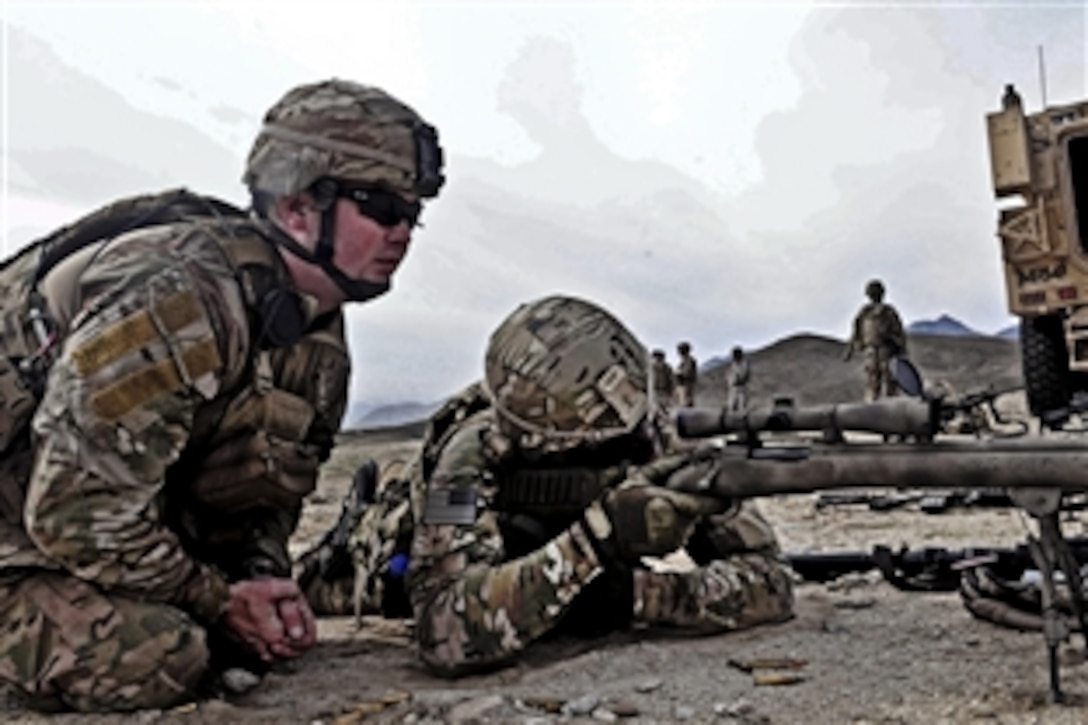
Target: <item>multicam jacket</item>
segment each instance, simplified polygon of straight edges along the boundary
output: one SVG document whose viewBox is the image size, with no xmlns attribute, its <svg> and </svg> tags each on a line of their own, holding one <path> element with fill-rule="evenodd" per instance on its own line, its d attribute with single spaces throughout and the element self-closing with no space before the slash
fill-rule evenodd
<svg viewBox="0 0 1088 725">
<path fill-rule="evenodd" d="M 454 675 L 507 662 L 533 642 L 561 625 L 598 631 L 630 623 L 634 617 L 646 624 L 678 625 L 701 631 L 717 631 L 790 617 L 793 593 L 787 576 L 775 560 L 777 545 L 772 530 L 753 507 L 743 506 L 707 528 L 706 548 L 714 550 L 694 570 L 682 575 L 655 575 L 600 560 L 581 521 L 581 501 L 570 512 L 536 516 L 526 501 L 512 507 L 507 494 L 529 462 L 513 455 L 498 432 L 492 408 L 481 406 L 482 392 L 474 386 L 455 398 L 433 418 L 422 455 L 415 461 L 408 476 L 414 524 L 406 584 L 416 622 L 416 633 L 422 659 L 437 672 Z M 595 482 L 605 488 L 621 484 L 630 474 L 659 484 L 682 464 L 687 455 L 661 458 L 635 470 L 623 464 L 598 469 Z M 380 529 L 364 522 L 359 531 L 363 538 L 379 536 Z M 377 510 L 396 511 L 397 503 L 389 499 Z M 363 551 L 380 551 L 381 543 L 364 544 Z M 364 568 L 356 573 L 357 588 L 368 573 Z M 543 498 L 537 490 L 522 498 Z M 728 563 L 720 558 L 736 552 Z M 403 533 L 404 521 L 393 528 Z"/>
<path fill-rule="evenodd" d="M 676 384 L 681 386 L 692 387 L 696 384 L 698 372 L 696 362 L 693 356 L 689 354 L 684 354 L 678 362 L 674 377 Z"/>
<path fill-rule="evenodd" d="M 313 321 L 307 333 L 292 347 L 265 350 L 258 342 L 260 279 L 288 279 L 278 255 L 258 221 L 204 218 L 138 229 L 70 256 L 50 271 L 40 285 L 54 329 L 43 396 L 33 419 L 33 433 L 14 437 L 0 460 L 0 573 L 13 566 L 63 569 L 102 588 L 138 599 L 172 603 L 203 621 L 214 621 L 226 605 L 228 581 L 261 571 L 289 575 L 286 539 L 295 527 L 302 497 L 315 486 L 318 465 L 327 457 L 343 411 L 349 366 L 339 313 Z"/>
<path fill-rule="evenodd" d="M 896 355 L 906 351 L 906 337 L 899 314 L 892 305 L 882 302 L 868 302 L 861 308 L 854 319 L 851 338 L 849 343 L 851 351 L 861 351 L 869 349 L 879 349 L 890 355 Z"/>
<path fill-rule="evenodd" d="M 671 367 L 666 361 L 662 360 L 654 359 L 651 364 L 651 371 L 655 396 L 658 401 L 662 404 L 667 405 L 671 402 L 675 391 L 675 382 L 674 373 Z"/>
</svg>

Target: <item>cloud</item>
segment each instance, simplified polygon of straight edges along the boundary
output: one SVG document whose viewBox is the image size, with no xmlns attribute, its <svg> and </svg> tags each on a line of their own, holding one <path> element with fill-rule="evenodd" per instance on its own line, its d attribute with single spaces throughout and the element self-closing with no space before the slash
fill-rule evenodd
<svg viewBox="0 0 1088 725">
<path fill-rule="evenodd" d="M 137 110 L 120 95 L 95 79 L 63 63 L 44 42 L 14 27 L 7 27 L 6 118 L 9 147 L 6 151 L 18 171 L 7 180 L 15 190 L 46 192 L 56 197 L 92 204 L 104 203 L 112 197 L 183 185 L 220 194 L 232 186 L 237 196 L 238 156 L 183 121 Z"/>
<path fill-rule="evenodd" d="M 435 8 L 419 26 L 402 34 L 414 53 L 407 87 L 421 97 L 420 109 L 439 126 L 449 157 L 450 184 L 428 208 L 392 295 L 349 312 L 356 360 L 355 394 L 376 403 L 399 399 L 434 400 L 478 376 L 487 334 L 518 302 L 559 291 L 595 299 L 619 314 L 649 344 L 670 349 L 678 338 L 690 339 L 704 359 L 740 344 L 751 350 L 799 330 L 845 336 L 867 278 L 882 275 L 906 320 L 948 313 L 985 332 L 1006 324 L 983 116 L 996 108 L 1004 82 L 1017 82 L 1029 104 L 1038 105 L 1036 45 L 1047 47 L 1049 100 L 1084 95 L 1084 8 L 939 6 L 816 8 L 801 25 L 777 22 L 782 8 L 691 11 L 655 25 L 653 11 L 636 20 L 596 7 L 578 13 L 538 8 L 466 11 Z M 122 95 L 56 57 L 48 46 L 9 29 L 21 49 L 11 57 L 10 181 L 18 190 L 98 204 L 116 195 L 179 183 L 229 197 L 238 195 L 239 166 L 261 110 L 258 95 L 270 102 L 300 73 L 251 27 L 242 64 L 198 83 L 165 74 L 166 58 L 157 58 L 149 87 Z M 347 75 L 372 69 L 344 65 L 342 48 L 303 69 L 307 75 Z M 672 64 L 655 65 L 661 51 L 691 37 Z M 449 23 L 474 29 L 451 51 Z M 157 97 L 171 117 L 148 112 Z M 207 68 L 219 56 L 208 36 Z M 213 98 L 199 90 L 238 87 Z"/>
<path fill-rule="evenodd" d="M 770 305 L 778 314 L 760 313 L 766 323 L 808 320 L 815 329 L 844 330 L 867 278 L 882 275 L 908 319 L 951 311 L 984 330 L 1007 325 L 999 248 L 995 238 L 996 210 L 991 189 L 983 115 L 996 109 L 1003 84 L 1032 67 L 1036 41 L 1052 48 L 1052 67 L 1066 93 L 1083 86 L 1083 64 L 1078 74 L 1072 61 L 1085 49 L 1084 9 L 988 8 L 850 8 L 811 14 L 796 39 L 789 56 L 803 87 L 795 107 L 768 115 L 759 128 L 757 147 L 764 177 L 728 204 L 739 231 L 778 251 L 783 264 L 778 277 L 790 296 Z M 1015 76 L 1002 73 L 1016 65 Z"/>
</svg>

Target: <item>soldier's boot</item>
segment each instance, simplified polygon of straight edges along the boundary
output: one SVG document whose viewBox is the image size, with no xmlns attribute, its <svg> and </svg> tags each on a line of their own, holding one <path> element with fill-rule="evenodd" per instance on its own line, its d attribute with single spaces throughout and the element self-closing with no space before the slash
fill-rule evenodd
<svg viewBox="0 0 1088 725">
<path fill-rule="evenodd" d="M 298 577 L 298 583 L 315 614 L 349 614 L 352 608 L 354 570 L 350 546 L 350 540 L 364 512 L 375 500 L 379 474 L 377 463 L 371 458 L 362 463 L 356 472 L 336 523 L 322 538 L 319 543 L 300 558 L 301 570 Z"/>
</svg>

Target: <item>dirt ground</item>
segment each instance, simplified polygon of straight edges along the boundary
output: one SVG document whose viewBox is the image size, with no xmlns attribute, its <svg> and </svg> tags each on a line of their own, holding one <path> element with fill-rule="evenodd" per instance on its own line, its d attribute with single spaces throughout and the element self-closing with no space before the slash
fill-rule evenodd
<svg viewBox="0 0 1088 725">
<path fill-rule="evenodd" d="M 1062 684 L 1069 704 L 1047 704 L 1047 656 L 1041 634 L 1013 632 L 971 618 L 956 593 L 901 593 L 872 574 L 854 575 L 830 585 L 803 583 L 797 587 L 797 616 L 787 624 L 704 638 L 621 635 L 590 641 L 555 641 L 539 646 L 520 664 L 491 674 L 452 681 L 431 677 L 415 663 L 407 624 L 368 617 L 360 630 L 349 617 L 322 620 L 319 645 L 285 672 L 271 673 L 254 691 L 232 702 L 210 701 L 169 711 L 122 716 L 35 715 L 9 705 L 0 715 L 3 721 L 34 723 L 295 723 L 341 725 L 359 722 L 495 722 L 528 723 L 625 721 L 639 723 L 689 722 L 792 723 L 1076 723 L 1088 721 L 1088 675 L 1081 638 L 1062 647 Z M 1021 542 L 1027 525 L 1015 510 L 976 509 L 929 515 L 908 509 L 878 514 L 857 506 L 817 509 L 814 495 L 763 500 L 759 505 L 774 522 L 786 551 L 869 549 L 876 544 L 921 546 L 1007 546 Z M 412 453 L 415 440 L 373 434 L 344 436 L 307 507 L 294 547 L 301 552 L 336 519 L 340 499 L 358 462 L 370 456 L 386 459 Z M 746 672 L 735 665 L 773 657 L 796 667 Z M 1081 534 L 1084 525 L 1077 518 L 1066 522 L 1068 534 Z"/>
</svg>

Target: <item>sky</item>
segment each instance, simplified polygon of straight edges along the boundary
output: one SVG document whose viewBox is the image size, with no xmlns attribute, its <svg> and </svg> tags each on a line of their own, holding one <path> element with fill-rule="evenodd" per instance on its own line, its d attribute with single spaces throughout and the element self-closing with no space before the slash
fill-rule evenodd
<svg viewBox="0 0 1088 725">
<path fill-rule="evenodd" d="M 908 322 L 949 314 L 981 332 L 994 332 L 1014 322 L 1006 313 L 984 118 L 998 108 L 1005 83 L 1015 83 L 1030 110 L 1088 97 L 1085 3 L 599 2 L 155 2 L 67 2 L 0 0 L 0 185 L 0 239 L 7 254 L 48 230 L 117 197 L 183 185 L 245 205 L 241 167 L 264 110 L 295 84 L 336 76 L 378 85 L 407 102 L 436 127 L 447 154 L 448 185 L 429 204 L 390 295 L 348 311 L 355 366 L 351 395 L 369 404 L 438 400 L 479 376 L 488 334 L 518 303 L 556 292 L 592 299 L 615 312 L 649 345 L 674 353 L 676 341 L 688 339 L 700 360 L 723 355 L 737 343 L 753 350 L 803 331 L 844 339 L 869 277 L 882 277 L 890 300 Z"/>
</svg>

